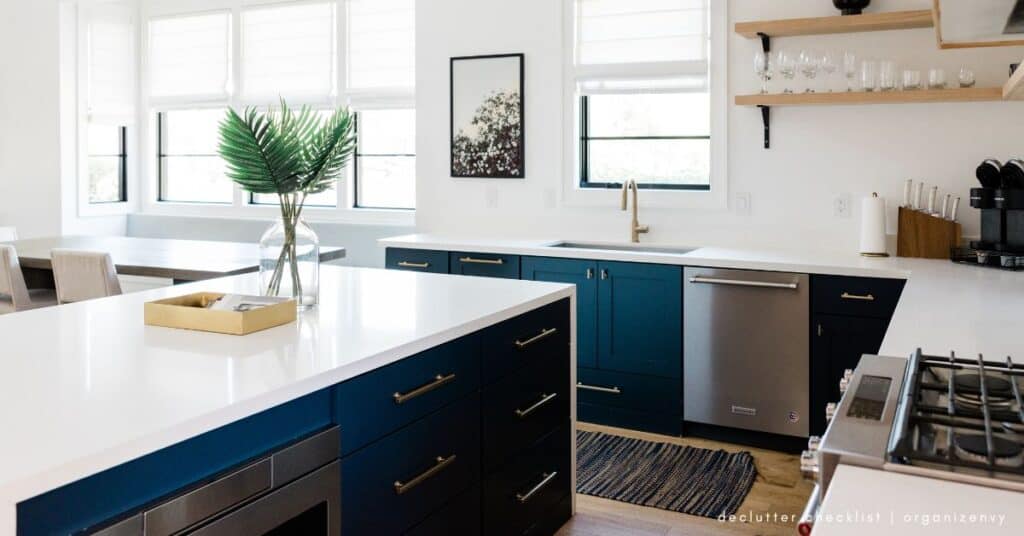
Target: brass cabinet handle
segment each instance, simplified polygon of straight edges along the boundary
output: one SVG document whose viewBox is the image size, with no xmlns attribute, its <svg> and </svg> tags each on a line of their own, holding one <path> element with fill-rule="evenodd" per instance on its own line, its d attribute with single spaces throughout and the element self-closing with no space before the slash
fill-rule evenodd
<svg viewBox="0 0 1024 536">
<path fill-rule="evenodd" d="M 623 393 L 622 392 L 621 388 L 617 386 L 609 387 L 598 386 L 585 384 L 581 382 L 577 382 L 577 389 L 587 390 L 618 395 Z"/>
<path fill-rule="evenodd" d="M 530 338 L 525 340 L 526 341 L 517 339 L 515 342 L 517 349 L 522 349 L 526 347 L 552 335 L 557 332 L 557 328 L 550 328 L 548 329 L 544 329 L 538 334 Z"/>
<path fill-rule="evenodd" d="M 607 269 L 601 269 L 600 272 L 600 279 L 603 280 L 607 280 L 609 276 L 609 273 Z"/>
<path fill-rule="evenodd" d="M 437 456 L 435 465 L 406 482 L 399 481 L 395 481 L 393 485 L 396 494 L 401 495 L 411 490 L 417 486 L 440 472 L 453 463 L 456 459 L 456 455 L 452 454 L 446 458 L 442 456 Z"/>
<path fill-rule="evenodd" d="M 852 294 L 847 292 L 843 292 L 840 297 L 847 300 L 870 301 L 875 301 L 875 297 L 871 294 L 861 295 Z"/>
<path fill-rule="evenodd" d="M 516 416 L 520 418 L 525 418 L 557 397 L 557 393 L 545 394 L 541 393 L 541 399 L 525 409 L 516 409 L 515 412 Z"/>
<path fill-rule="evenodd" d="M 402 404 L 412 399 L 434 390 L 452 381 L 456 378 L 456 374 L 452 373 L 447 375 L 437 374 L 433 381 L 416 388 L 406 393 L 395 392 L 392 396 L 396 404 Z"/>
<path fill-rule="evenodd" d="M 426 269 L 430 267 L 430 262 L 417 263 L 405 261 L 401 261 L 396 264 L 400 267 L 413 268 L 422 269 Z"/>
<path fill-rule="evenodd" d="M 503 265 L 505 260 L 501 258 L 495 259 L 481 259 L 470 257 L 462 257 L 458 260 L 463 263 L 477 264 L 498 265 Z"/>
<path fill-rule="evenodd" d="M 516 499 L 520 504 L 525 503 L 531 499 L 536 494 L 549 484 L 558 474 L 557 470 L 551 472 L 542 474 L 542 480 L 525 493 L 516 493 Z"/>
<path fill-rule="evenodd" d="M 591 268 L 587 268 L 585 273 L 586 277 L 587 280 L 593 279 L 594 275 L 594 270 Z"/>
</svg>

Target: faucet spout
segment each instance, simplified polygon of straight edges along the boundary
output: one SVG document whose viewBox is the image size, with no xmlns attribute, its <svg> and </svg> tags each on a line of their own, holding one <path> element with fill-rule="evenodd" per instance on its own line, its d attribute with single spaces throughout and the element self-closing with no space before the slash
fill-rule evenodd
<svg viewBox="0 0 1024 536">
<path fill-rule="evenodd" d="M 621 210 L 626 212 L 629 189 L 632 189 L 632 215 L 630 228 L 631 230 L 631 241 L 634 243 L 639 243 L 639 236 L 640 234 L 649 232 L 649 226 L 640 224 L 638 215 L 639 213 L 638 186 L 635 180 L 629 179 L 623 182 L 621 201 Z"/>
</svg>

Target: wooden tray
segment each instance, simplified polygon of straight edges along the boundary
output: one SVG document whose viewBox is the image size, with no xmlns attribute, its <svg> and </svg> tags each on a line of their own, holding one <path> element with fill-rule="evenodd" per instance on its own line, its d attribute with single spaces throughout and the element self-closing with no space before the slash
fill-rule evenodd
<svg viewBox="0 0 1024 536">
<path fill-rule="evenodd" d="M 284 299 L 279 303 L 244 312 L 205 309 L 207 304 L 224 296 L 222 293 L 201 292 L 192 294 L 145 303 L 144 316 L 146 325 L 237 335 L 244 335 L 296 321 L 297 315 L 296 302 L 292 299 Z"/>
</svg>

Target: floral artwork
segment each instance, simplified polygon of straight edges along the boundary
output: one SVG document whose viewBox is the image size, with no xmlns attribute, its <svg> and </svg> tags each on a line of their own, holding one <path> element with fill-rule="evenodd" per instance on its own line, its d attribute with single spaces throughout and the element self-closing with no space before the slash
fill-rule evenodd
<svg viewBox="0 0 1024 536">
<path fill-rule="evenodd" d="M 452 58 L 452 110 L 451 173 L 453 177 L 503 178 L 521 178 L 525 177 L 524 168 L 522 74 L 523 56 L 513 55 Z"/>
</svg>

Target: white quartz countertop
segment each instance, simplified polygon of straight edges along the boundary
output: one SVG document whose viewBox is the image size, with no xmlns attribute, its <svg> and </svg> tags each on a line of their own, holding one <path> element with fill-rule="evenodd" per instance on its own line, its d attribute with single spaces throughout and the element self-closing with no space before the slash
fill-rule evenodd
<svg viewBox="0 0 1024 536">
<path fill-rule="evenodd" d="M 455 238 L 428 234 L 415 234 L 380 240 L 381 245 L 392 247 L 621 261 L 849 276 L 907 279 L 907 283 L 881 348 L 880 354 L 907 357 L 919 346 L 928 354 L 947 355 L 951 350 L 964 357 L 983 353 L 987 359 L 1002 360 L 1008 355 L 1019 357 L 1024 363 L 1024 339 L 1021 335 L 1021 327 L 1024 323 L 1024 273 L 955 264 L 950 261 L 902 258 L 867 258 L 854 253 L 764 250 L 732 248 L 702 247 L 685 254 L 551 247 L 560 240 L 503 240 Z M 638 247 L 666 247 L 661 244 L 642 244 Z"/>
<path fill-rule="evenodd" d="M 186 331 L 143 325 L 143 302 L 199 291 L 258 294 L 256 274 L 242 275 L 51 308 L 0 316 L 0 338 L 4 349 L 0 359 L 0 515 L 0 535 L 14 534 L 15 503 L 409 356 L 573 294 L 570 285 L 326 266 L 321 269 L 320 305 L 294 323 L 242 337 Z"/>
<path fill-rule="evenodd" d="M 857 536 L 866 535 L 920 536 L 970 535 L 975 536 L 1020 535 L 1024 524 L 1024 494 L 954 482 L 846 465 L 839 465 L 821 506 L 813 531 L 813 536 Z"/>
</svg>

